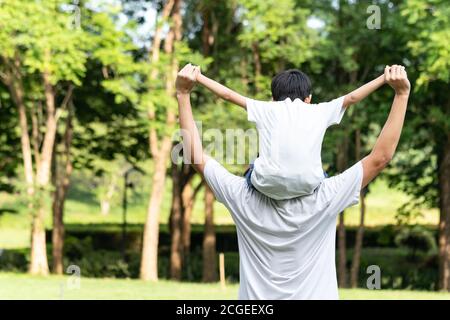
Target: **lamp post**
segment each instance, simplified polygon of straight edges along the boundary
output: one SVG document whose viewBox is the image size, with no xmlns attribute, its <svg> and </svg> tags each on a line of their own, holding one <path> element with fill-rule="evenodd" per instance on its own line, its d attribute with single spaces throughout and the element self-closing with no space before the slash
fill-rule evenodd
<svg viewBox="0 0 450 320">
<path fill-rule="evenodd" d="M 124 179 L 124 184 L 122 204 L 122 240 L 121 251 L 123 260 L 126 261 L 126 244 L 127 222 L 127 210 L 128 202 L 127 198 L 128 194 L 128 188 L 133 188 L 134 185 L 133 182 L 130 182 L 129 179 L 130 174 L 134 171 L 136 171 L 140 173 L 144 173 L 144 171 L 137 167 L 133 166 L 132 166 L 123 173 Z"/>
</svg>

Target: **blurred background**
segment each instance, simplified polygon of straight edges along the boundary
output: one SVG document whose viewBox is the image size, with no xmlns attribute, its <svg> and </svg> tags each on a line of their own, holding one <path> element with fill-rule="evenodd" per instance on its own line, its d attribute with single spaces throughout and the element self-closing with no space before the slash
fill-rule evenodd
<svg viewBox="0 0 450 320">
<path fill-rule="evenodd" d="M 0 0 L 0 299 L 28 298 L 145 299 L 236 299 L 239 279 L 239 260 L 235 226 L 225 207 L 218 203 L 201 178 L 188 165 L 171 162 L 170 155 L 177 126 L 177 105 L 173 94 L 176 71 L 188 61 L 201 66 L 205 74 L 243 94 L 258 99 L 270 99 L 270 80 L 277 72 L 296 67 L 309 75 L 313 84 L 313 103 L 333 99 L 379 76 L 387 64 L 405 64 L 413 87 L 408 114 L 397 154 L 388 169 L 362 192 L 360 204 L 341 213 L 337 222 L 337 267 L 342 299 L 450 299 L 450 279 L 450 104 L 449 87 L 450 53 L 450 4 L 447 0 L 409 1 L 307 0 L 154 0 Z M 322 152 L 324 169 L 330 175 L 343 171 L 369 152 L 389 112 L 394 92 L 387 85 L 348 111 L 341 125 L 328 130 Z M 205 129 L 251 129 L 244 111 L 218 99 L 202 88 L 196 88 L 192 96 L 193 110 Z M 367 290 L 367 266 L 380 266 L 382 290 Z M 230 171 L 242 176 L 246 165 L 226 165 Z M 205 144 L 215 138 L 204 132 Z"/>
</svg>

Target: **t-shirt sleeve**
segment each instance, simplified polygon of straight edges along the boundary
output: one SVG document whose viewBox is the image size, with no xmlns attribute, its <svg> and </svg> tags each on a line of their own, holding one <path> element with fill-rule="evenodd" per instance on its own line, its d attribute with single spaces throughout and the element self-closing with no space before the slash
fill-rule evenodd
<svg viewBox="0 0 450 320">
<path fill-rule="evenodd" d="M 328 102 L 320 103 L 318 107 L 322 109 L 320 110 L 326 115 L 327 127 L 332 126 L 330 125 L 338 124 L 340 123 L 342 119 L 346 109 L 343 105 L 345 96 L 343 96 L 332 100 Z"/>
<path fill-rule="evenodd" d="M 271 106 L 269 102 L 260 101 L 251 99 L 250 98 L 246 98 L 246 106 L 248 117 L 248 121 L 259 123 L 264 122 L 267 118 L 271 109 Z"/>
<path fill-rule="evenodd" d="M 236 193 L 244 179 L 241 177 L 232 174 L 214 159 L 210 158 L 206 163 L 204 171 L 204 177 L 209 186 L 213 192 L 217 200 L 222 203 L 226 204 L 236 198 Z"/>
<path fill-rule="evenodd" d="M 351 206 L 358 204 L 363 175 L 363 169 L 361 161 L 360 161 L 342 173 L 332 177 L 325 179 L 320 189 L 320 196 L 324 198 L 323 200 L 329 203 L 327 210 L 328 214 L 336 215 Z"/>
</svg>

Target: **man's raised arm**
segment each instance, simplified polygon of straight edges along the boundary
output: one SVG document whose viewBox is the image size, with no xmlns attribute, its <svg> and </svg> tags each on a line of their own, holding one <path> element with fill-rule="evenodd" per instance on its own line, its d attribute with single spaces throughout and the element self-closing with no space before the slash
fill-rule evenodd
<svg viewBox="0 0 450 320">
<path fill-rule="evenodd" d="M 385 69 L 386 82 L 395 90 L 395 97 L 387 120 L 370 154 L 362 160 L 363 168 L 363 175 L 362 188 L 364 187 L 382 171 L 392 159 L 399 141 L 405 117 L 410 90 L 410 84 L 405 70 L 403 66 L 394 65 L 389 69 Z"/>
<path fill-rule="evenodd" d="M 198 172 L 203 175 L 204 168 L 207 160 L 207 156 L 203 152 L 202 144 L 199 133 L 194 120 L 190 100 L 190 93 L 195 83 L 195 80 L 199 71 L 198 67 L 195 67 L 190 64 L 188 64 L 178 73 L 176 81 L 177 98 L 179 109 L 179 120 L 183 138 L 183 147 L 184 155 L 187 156 L 191 163 Z"/>
</svg>

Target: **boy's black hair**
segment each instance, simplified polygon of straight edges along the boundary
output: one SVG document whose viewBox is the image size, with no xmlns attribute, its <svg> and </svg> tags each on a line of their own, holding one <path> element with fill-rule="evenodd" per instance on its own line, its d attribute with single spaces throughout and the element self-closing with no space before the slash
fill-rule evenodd
<svg viewBox="0 0 450 320">
<path fill-rule="evenodd" d="M 271 86 L 272 96 L 274 101 L 282 101 L 289 97 L 292 100 L 298 98 L 303 101 L 311 94 L 311 82 L 308 76 L 299 70 L 295 69 L 290 69 L 279 73 L 274 77 L 273 77 Z"/>
</svg>

